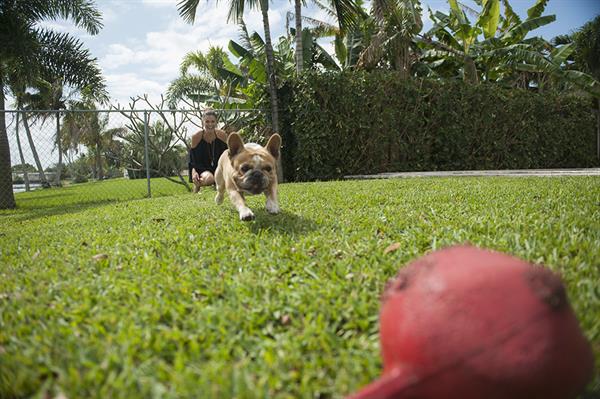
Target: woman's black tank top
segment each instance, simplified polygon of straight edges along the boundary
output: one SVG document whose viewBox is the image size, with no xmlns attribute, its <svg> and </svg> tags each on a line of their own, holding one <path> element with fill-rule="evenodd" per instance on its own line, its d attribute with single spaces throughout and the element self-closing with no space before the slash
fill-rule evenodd
<svg viewBox="0 0 600 399">
<path fill-rule="evenodd" d="M 191 148 L 189 155 L 189 177 L 191 182 L 192 167 L 197 173 L 201 173 L 205 171 L 208 171 L 214 174 L 218 163 L 219 158 L 224 151 L 227 150 L 227 144 L 218 138 L 216 137 L 210 144 L 202 138 L 196 147 Z"/>
</svg>

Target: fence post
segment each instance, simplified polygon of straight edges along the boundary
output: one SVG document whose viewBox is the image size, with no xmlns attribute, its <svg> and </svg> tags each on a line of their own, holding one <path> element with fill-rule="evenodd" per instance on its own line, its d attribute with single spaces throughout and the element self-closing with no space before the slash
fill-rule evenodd
<svg viewBox="0 0 600 399">
<path fill-rule="evenodd" d="M 30 191 L 30 186 L 27 169 L 25 167 L 25 162 L 21 144 L 20 141 L 19 133 L 20 113 L 16 111 L 16 124 L 15 128 L 16 136 L 17 147 L 18 147 L 21 164 L 23 168 L 23 175 L 25 186 L 25 191 L 28 192 Z"/>
<path fill-rule="evenodd" d="M 148 111 L 144 111 L 144 124 L 145 146 L 145 162 L 146 166 L 147 184 L 147 190 L 148 198 L 151 198 L 151 194 L 150 173 L 149 148 L 148 141 Z"/>
<path fill-rule="evenodd" d="M 55 185 L 59 187 L 63 184 L 61 183 L 62 163 L 62 147 L 60 127 L 60 112 L 61 111 L 57 110 L 56 115 L 56 138 L 58 153 L 58 161 L 56 167 Z"/>
<path fill-rule="evenodd" d="M 596 98 L 597 108 L 596 113 L 597 119 L 597 157 L 600 162 L 600 98 Z"/>
</svg>

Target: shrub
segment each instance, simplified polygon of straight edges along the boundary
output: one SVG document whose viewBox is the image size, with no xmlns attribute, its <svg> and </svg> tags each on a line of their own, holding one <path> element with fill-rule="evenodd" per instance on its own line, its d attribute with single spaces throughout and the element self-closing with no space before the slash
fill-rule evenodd
<svg viewBox="0 0 600 399">
<path fill-rule="evenodd" d="M 473 86 L 456 81 L 402 80 L 393 72 L 344 72 L 334 73 L 307 74 L 280 90 L 283 113 L 284 157 L 284 171 L 287 180 L 306 180 L 339 178 L 345 175 L 402 171 L 579 167 L 597 166 L 595 119 L 588 99 L 560 93 L 539 93 L 484 84 Z"/>
<path fill-rule="evenodd" d="M 83 175 L 75 175 L 72 180 L 72 183 L 83 183 L 88 182 L 88 180 L 87 176 Z"/>
</svg>

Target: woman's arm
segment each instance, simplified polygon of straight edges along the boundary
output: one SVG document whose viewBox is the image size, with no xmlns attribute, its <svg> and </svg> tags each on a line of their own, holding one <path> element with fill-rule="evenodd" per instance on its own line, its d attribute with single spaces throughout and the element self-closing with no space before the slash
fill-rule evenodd
<svg viewBox="0 0 600 399">
<path fill-rule="evenodd" d="M 227 140 L 228 136 L 226 132 L 222 130 L 217 129 L 216 132 L 216 134 L 217 138 L 218 138 L 225 143 L 227 143 Z"/>
<path fill-rule="evenodd" d="M 200 175 L 205 169 L 203 164 L 202 159 L 198 159 L 199 157 L 195 154 L 194 149 L 197 147 L 201 140 L 203 135 L 203 131 L 199 131 L 192 136 L 191 147 L 189 153 L 189 162 L 190 174 L 193 182 L 199 182 Z"/>
</svg>

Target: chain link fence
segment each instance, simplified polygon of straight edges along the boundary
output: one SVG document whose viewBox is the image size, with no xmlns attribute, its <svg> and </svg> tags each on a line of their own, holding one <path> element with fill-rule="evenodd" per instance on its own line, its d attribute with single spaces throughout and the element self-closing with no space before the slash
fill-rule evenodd
<svg viewBox="0 0 600 399">
<path fill-rule="evenodd" d="M 11 174 L 0 179 L 10 179 L 17 207 L 34 208 L 91 202 L 120 200 L 171 195 L 193 190 L 188 178 L 188 156 L 192 135 L 202 128 L 202 110 L 160 110 L 109 109 L 111 110 L 4 111 L 10 150 Z M 264 115 L 260 110 L 218 110 L 219 120 L 218 127 L 228 132 L 240 131 L 247 141 L 261 142 L 267 133 Z"/>
</svg>

